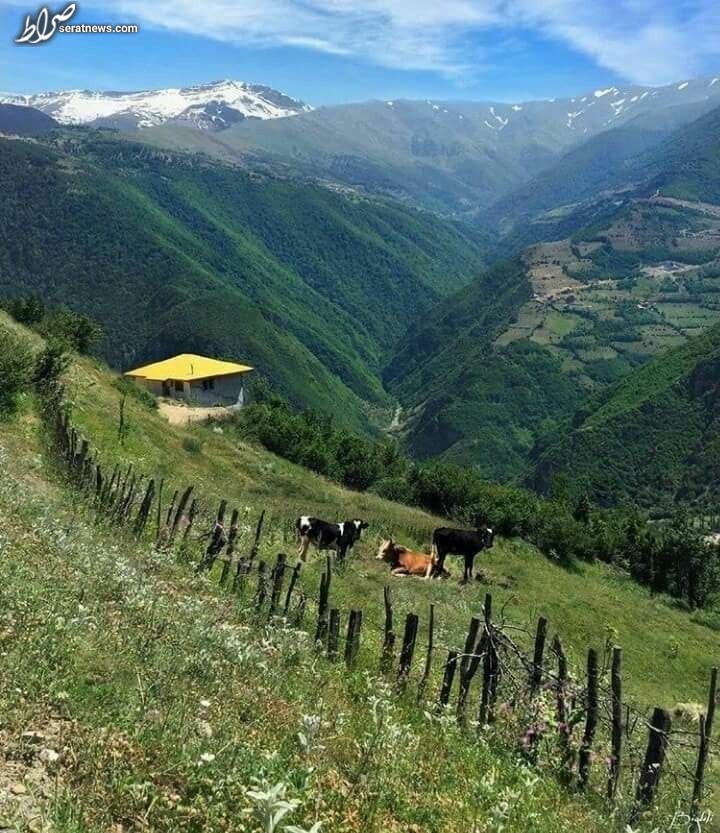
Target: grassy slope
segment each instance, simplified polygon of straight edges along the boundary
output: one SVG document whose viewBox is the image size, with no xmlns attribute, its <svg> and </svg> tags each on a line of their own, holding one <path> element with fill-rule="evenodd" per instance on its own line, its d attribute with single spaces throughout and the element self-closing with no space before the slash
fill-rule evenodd
<svg viewBox="0 0 720 833">
<path fill-rule="evenodd" d="M 328 518 L 361 516 L 371 521 L 369 533 L 359 547 L 344 580 L 336 584 L 335 593 L 344 608 L 353 603 L 365 609 L 367 620 L 380 625 L 382 587 L 388 577 L 386 568 L 373 560 L 379 537 L 392 533 L 402 542 L 427 547 L 432 529 L 441 521 L 419 510 L 391 503 L 370 494 L 352 493 L 303 469 L 206 427 L 184 430 L 169 428 L 159 416 L 128 399 L 127 416 L 131 430 L 124 449 L 117 448 L 115 417 L 119 396 L 105 371 L 85 363 L 73 374 L 73 418 L 107 459 L 135 460 L 142 471 L 161 474 L 178 487 L 193 482 L 210 512 L 221 496 L 242 509 L 246 524 L 253 525 L 260 508 L 268 508 L 273 535 L 264 543 L 263 554 L 269 558 L 282 547 L 292 553 L 292 521 L 307 511 Z M 485 590 L 492 590 L 498 606 L 506 603 L 508 619 L 532 629 L 538 615 L 547 615 L 552 630 L 561 633 L 575 659 L 579 659 L 591 643 L 601 648 L 608 637 L 625 647 L 628 691 L 641 702 L 670 704 L 703 698 L 708 672 L 715 658 L 716 632 L 693 621 L 662 597 L 656 597 L 604 566 L 582 564 L 569 571 L 552 563 L 521 541 L 501 541 L 480 562 L 488 583 L 461 590 L 454 581 L 428 583 L 412 580 L 394 581 L 393 586 L 401 613 L 413 609 L 422 614 L 430 602 L 436 603 L 442 645 L 461 645 L 469 617 L 479 612 Z M 183 439 L 189 435 L 202 441 L 202 453 L 192 455 L 183 450 Z M 314 589 L 319 567 L 319 560 L 308 568 L 310 586 Z"/>
<path fill-rule="evenodd" d="M 587 491 L 597 501 L 617 500 L 619 496 L 653 505 L 660 501 L 699 499 L 711 505 L 717 500 L 720 475 L 717 465 L 720 431 L 717 418 L 718 391 L 720 384 L 720 327 L 715 327 L 635 371 L 603 395 L 596 408 L 585 408 L 585 418 L 571 434 L 544 452 L 539 461 L 537 486 L 546 487 L 553 473 L 563 471 L 577 492 Z"/>
<path fill-rule="evenodd" d="M 618 828 L 599 805 L 568 795 L 550 775 L 540 776 L 492 737 L 482 744 L 460 733 L 452 721 L 429 722 L 411 698 L 401 701 L 366 671 L 376 667 L 377 655 L 364 658 L 353 675 L 317 658 L 307 635 L 288 626 L 270 627 L 254 622 L 251 614 L 205 579 L 194 577 L 186 565 L 99 527 L 65 491 L 45 478 L 35 420 L 27 413 L 13 424 L 0 424 L 0 599 L 3 611 L 0 660 L 3 752 L 0 756 L 0 812 L 5 827 L 20 831 L 50 829 L 59 833 L 92 833 L 124 829 L 229 831 L 251 833 L 269 828 L 248 788 L 281 784 L 295 807 L 285 821 L 308 829 L 318 820 L 327 833 L 400 833 L 404 831 L 450 833 L 492 818 L 509 833 L 561 833 L 569 828 L 612 832 Z M 322 721 L 315 732 L 305 716 Z M 297 738 L 302 731 L 311 739 L 304 747 Z"/>
<path fill-rule="evenodd" d="M 0 213 L 0 294 L 36 291 L 55 303 L 68 303 L 100 320 L 106 330 L 105 356 L 122 367 L 181 351 L 208 352 L 246 360 L 264 372 L 291 399 L 342 416 L 358 428 L 367 424 L 366 406 L 389 406 L 389 399 L 376 377 L 382 361 L 401 331 L 407 314 L 417 313 L 470 278 L 478 267 L 479 245 L 466 233 L 417 212 L 386 204 L 348 198 L 318 187 L 247 174 L 232 168 L 79 133 L 66 139 L 66 154 L 20 142 L 0 142 L 0 164 L 5 190 Z"/>
</svg>

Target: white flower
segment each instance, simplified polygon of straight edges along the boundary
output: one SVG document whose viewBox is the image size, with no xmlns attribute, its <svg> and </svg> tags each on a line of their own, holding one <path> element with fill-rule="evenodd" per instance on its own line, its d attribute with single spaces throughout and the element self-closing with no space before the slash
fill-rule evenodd
<svg viewBox="0 0 720 833">
<path fill-rule="evenodd" d="M 199 760 L 198 765 L 201 766 L 208 763 L 212 763 L 216 757 L 213 753 L 206 752 L 200 755 L 200 759 Z"/>
</svg>

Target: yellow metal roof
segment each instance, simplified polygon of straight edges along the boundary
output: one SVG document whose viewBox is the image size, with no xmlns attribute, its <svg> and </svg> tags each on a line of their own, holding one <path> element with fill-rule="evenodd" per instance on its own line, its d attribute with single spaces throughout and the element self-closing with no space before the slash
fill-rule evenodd
<svg viewBox="0 0 720 833">
<path fill-rule="evenodd" d="M 171 358 L 126 372 L 124 375 L 155 381 L 175 380 L 189 382 L 214 377 L 244 373 L 254 369 L 249 366 L 210 358 L 194 354 L 181 354 Z"/>
</svg>

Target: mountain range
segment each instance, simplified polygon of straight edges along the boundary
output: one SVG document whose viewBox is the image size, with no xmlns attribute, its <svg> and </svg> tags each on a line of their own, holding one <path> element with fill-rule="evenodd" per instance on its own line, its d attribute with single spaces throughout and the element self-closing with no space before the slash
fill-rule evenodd
<svg viewBox="0 0 720 833">
<path fill-rule="evenodd" d="M 309 106 L 266 86 L 230 80 L 224 80 L 189 87 L 131 92 L 76 90 L 25 95 L 0 94 L 0 103 L 27 106 L 39 110 L 64 125 L 90 124 L 128 130 L 143 129 L 167 123 L 186 124 L 200 130 L 221 130 L 246 119 L 266 120 L 286 117 L 309 111 Z"/>
<path fill-rule="evenodd" d="M 715 501 L 710 469 L 695 462 L 716 442 L 713 391 L 697 381 L 709 359 L 704 335 L 720 325 L 720 81 L 714 78 L 681 81 L 663 88 L 607 87 L 575 98 L 517 104 L 392 100 L 314 109 L 265 87 L 229 82 L 147 93 L 47 93 L 0 106 L 0 133 L 24 134 L 5 126 L 36 116 L 48 120 L 30 141 L 0 141 L 0 166 L 6 191 L 0 211 L 0 296 L 34 291 L 92 314 L 105 325 L 104 357 L 121 368 L 183 349 L 241 358 L 257 366 L 294 404 L 318 408 L 364 434 L 389 430 L 414 455 L 471 465 L 487 478 L 551 489 L 557 476 L 605 504 L 632 498 L 649 505 Z M 660 374 L 683 391 L 678 413 L 693 414 L 688 447 L 670 462 L 658 451 L 658 468 L 638 478 L 623 477 L 622 447 L 632 439 L 629 455 L 646 456 L 649 428 L 637 414 L 663 412 L 651 396 L 627 409 L 607 405 Z M 652 446 L 666 450 L 679 423 L 657 417 Z M 607 450 L 613 476 L 604 481 L 597 460 Z"/>
</svg>

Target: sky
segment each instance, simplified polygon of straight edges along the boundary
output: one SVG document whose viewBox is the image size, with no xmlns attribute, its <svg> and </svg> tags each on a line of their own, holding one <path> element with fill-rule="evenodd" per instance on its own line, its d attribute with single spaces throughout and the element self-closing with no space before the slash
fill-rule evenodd
<svg viewBox="0 0 720 833">
<path fill-rule="evenodd" d="M 35 46 L 15 44 L 28 14 L 34 20 L 40 7 L 25 0 L 0 0 L 0 91 L 29 92 L 75 88 L 128 90 L 190 85 L 225 78 L 266 84 L 315 105 L 390 98 L 477 99 L 511 101 L 568 96 L 611 84 L 631 83 L 660 85 L 720 71 L 720 2 L 711 0 L 551 0 L 211 0 L 79 0 L 71 23 L 134 23 L 141 29 L 135 35 L 61 34 Z M 67 2 L 48 3 L 51 14 L 65 10 Z"/>
</svg>

